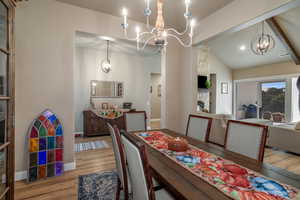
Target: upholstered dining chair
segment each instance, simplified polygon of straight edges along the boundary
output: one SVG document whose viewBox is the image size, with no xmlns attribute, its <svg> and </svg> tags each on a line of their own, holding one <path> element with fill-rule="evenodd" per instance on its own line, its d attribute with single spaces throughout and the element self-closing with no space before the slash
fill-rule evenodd
<svg viewBox="0 0 300 200">
<path fill-rule="evenodd" d="M 125 121 L 125 130 L 128 134 L 128 132 L 139 131 L 145 131 L 147 130 L 146 113 L 145 111 L 135 111 L 131 112 L 128 112 L 124 113 Z"/>
<path fill-rule="evenodd" d="M 128 168 L 132 190 L 132 194 L 133 200 L 172 200 L 173 198 L 168 192 L 160 187 L 154 187 L 151 176 L 149 172 L 149 168 L 148 161 L 145 150 L 145 146 L 139 142 L 133 141 L 131 137 L 128 133 L 124 133 L 121 137 L 122 137 L 122 142 L 124 146 L 124 150 L 127 158 Z"/>
<path fill-rule="evenodd" d="M 199 140 L 204 142 L 208 142 L 209 136 L 209 135 L 211 128 L 213 118 L 202 116 L 196 115 L 192 115 L 192 113 L 189 117 L 186 130 L 186 136 L 188 136 Z"/>
<path fill-rule="evenodd" d="M 130 185 L 128 177 L 127 170 L 125 154 L 121 141 L 121 138 L 119 130 L 115 127 L 113 127 L 108 123 L 107 122 L 112 140 L 112 142 L 115 158 L 117 171 L 119 178 L 119 182 L 118 189 L 116 197 L 116 199 L 118 199 L 120 195 L 120 191 L 123 190 L 124 194 L 124 199 L 127 200 L 128 200 L 129 196 Z"/>
<path fill-rule="evenodd" d="M 268 127 L 263 125 L 245 122 L 241 121 L 229 120 L 227 126 L 225 144 L 225 149 L 230 151 L 235 152 L 254 159 L 259 162 L 263 162 L 265 144 L 266 144 L 267 135 Z"/>
</svg>

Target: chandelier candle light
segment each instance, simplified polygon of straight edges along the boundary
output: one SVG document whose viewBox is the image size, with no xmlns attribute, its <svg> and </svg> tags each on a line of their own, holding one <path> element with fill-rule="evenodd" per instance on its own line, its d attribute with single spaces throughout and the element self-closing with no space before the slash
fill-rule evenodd
<svg viewBox="0 0 300 200">
<path fill-rule="evenodd" d="M 164 0 L 157 0 L 157 17 L 154 29 L 150 27 L 150 17 L 152 12 L 150 8 L 150 0 L 146 0 L 146 7 L 144 11 L 144 15 L 146 16 L 147 31 L 141 32 L 140 27 L 136 26 L 136 37 L 132 39 L 128 38 L 127 31 L 129 25 L 127 17 L 128 17 L 128 12 L 126 8 L 123 8 L 122 12 L 123 18 L 123 22 L 121 25 L 124 31 L 125 37 L 129 40 L 133 40 L 137 42 L 137 50 L 144 50 L 148 43 L 155 44 L 160 50 L 168 44 L 167 39 L 168 37 L 172 37 L 176 39 L 182 46 L 187 47 L 191 47 L 192 45 L 194 28 L 195 24 L 195 20 L 191 18 L 191 12 L 189 11 L 191 0 L 185 0 L 185 7 L 186 7 L 184 15 L 186 22 L 185 30 L 182 32 L 177 31 L 175 28 L 165 28 L 165 22 L 163 16 L 163 6 Z M 140 47 L 140 43 L 144 44 Z"/>
</svg>

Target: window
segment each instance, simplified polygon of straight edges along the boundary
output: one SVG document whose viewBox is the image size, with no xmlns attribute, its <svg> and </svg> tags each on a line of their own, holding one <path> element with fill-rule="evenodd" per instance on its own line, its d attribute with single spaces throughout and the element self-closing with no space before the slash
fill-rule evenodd
<svg viewBox="0 0 300 200">
<path fill-rule="evenodd" d="M 285 106 L 286 86 L 286 82 L 284 81 L 278 81 L 274 82 L 269 82 L 261 83 L 261 113 L 281 113 L 285 115 Z"/>
</svg>

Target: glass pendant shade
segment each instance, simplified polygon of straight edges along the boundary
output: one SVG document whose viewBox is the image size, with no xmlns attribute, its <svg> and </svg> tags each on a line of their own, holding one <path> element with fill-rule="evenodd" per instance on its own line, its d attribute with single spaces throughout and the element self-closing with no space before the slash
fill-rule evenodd
<svg viewBox="0 0 300 200">
<path fill-rule="evenodd" d="M 103 62 L 102 60 L 101 68 L 104 73 L 109 73 L 111 70 L 111 65 L 109 60 L 104 60 Z"/>
<path fill-rule="evenodd" d="M 275 41 L 273 37 L 269 34 L 266 34 L 264 28 L 264 23 L 266 22 L 263 22 L 262 25 L 262 31 L 260 34 L 253 38 L 253 39 L 251 42 L 251 49 L 254 54 L 259 55 L 264 55 L 269 52 L 271 52 L 269 51 L 275 47 Z"/>
<path fill-rule="evenodd" d="M 106 59 L 102 61 L 101 65 L 101 69 L 104 73 L 108 73 L 110 72 L 112 67 L 110 62 L 109 55 L 109 40 L 107 40 L 107 48 L 106 55 Z"/>
</svg>

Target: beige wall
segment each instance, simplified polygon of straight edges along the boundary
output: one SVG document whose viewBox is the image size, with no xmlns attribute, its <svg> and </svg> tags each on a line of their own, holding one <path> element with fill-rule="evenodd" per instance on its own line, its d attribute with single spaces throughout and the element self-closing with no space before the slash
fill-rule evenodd
<svg viewBox="0 0 300 200">
<path fill-rule="evenodd" d="M 161 96 L 158 95 L 158 88 L 160 84 L 161 86 L 161 74 L 155 73 L 151 73 L 151 85 L 152 89 L 151 98 L 151 119 L 160 119 L 161 117 Z"/>
<path fill-rule="evenodd" d="M 138 110 L 144 110 L 147 112 L 147 116 L 150 116 L 150 97 L 149 90 L 151 82 L 151 73 L 160 73 L 161 69 L 160 54 L 150 55 L 139 54 L 134 51 L 119 50 L 120 47 L 115 47 L 113 44 L 110 48 L 110 59 L 112 66 L 112 70 L 107 74 L 100 70 L 99 69 L 101 61 L 106 57 L 106 50 L 101 50 L 93 48 L 83 47 L 76 47 L 76 58 L 74 74 L 74 84 L 75 94 L 74 98 L 76 123 L 75 121 L 76 132 L 83 132 L 83 111 L 89 107 L 90 103 L 90 80 L 115 81 L 123 82 L 124 86 L 124 94 L 122 98 L 95 98 L 94 101 L 98 105 L 104 102 L 107 102 L 121 106 L 125 102 L 131 102 L 133 103 L 132 107 Z"/>
<path fill-rule="evenodd" d="M 237 70 L 233 70 L 233 79 L 236 80 L 248 79 L 255 78 L 273 76 L 277 76 L 293 74 L 299 74 L 300 72 L 300 67 L 296 65 L 292 62 L 286 62 L 282 63 L 279 63 L 268 65 L 259 66 L 250 68 L 241 69 Z"/>
<path fill-rule="evenodd" d="M 65 137 L 64 143 L 65 147 L 64 159 L 66 164 L 74 161 L 74 153 L 73 151 L 74 139 L 73 133 L 75 128 L 74 119 L 75 114 L 73 95 L 74 97 L 74 88 L 73 79 L 75 55 L 74 41 L 75 31 L 82 31 L 119 38 L 123 38 L 123 33 L 120 26 L 121 20 L 120 18 L 97 12 L 65 4 L 52 0 L 32 0 L 25 3 L 19 3 L 16 12 L 16 152 L 16 171 L 22 171 L 27 169 L 27 154 L 26 137 L 28 128 L 33 119 L 42 111 L 46 108 L 50 108 L 55 112 L 61 120 L 64 127 Z M 132 22 L 133 27 L 136 23 Z"/>
</svg>

